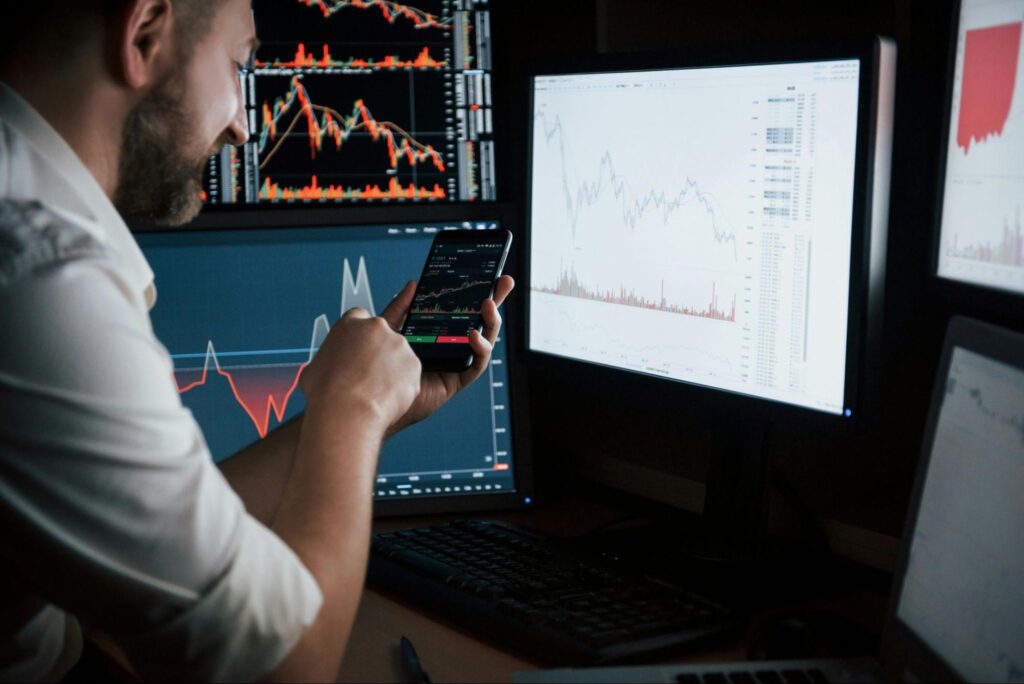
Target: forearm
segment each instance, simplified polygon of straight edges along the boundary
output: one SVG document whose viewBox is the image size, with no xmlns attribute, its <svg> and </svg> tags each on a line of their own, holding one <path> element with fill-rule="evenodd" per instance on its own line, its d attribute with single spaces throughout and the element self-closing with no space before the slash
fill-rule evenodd
<svg viewBox="0 0 1024 684">
<path fill-rule="evenodd" d="M 324 597 L 320 614 L 297 646 L 271 675 L 271 679 L 334 681 L 358 606 L 365 575 L 372 521 L 372 486 L 384 427 L 371 412 L 344 415 L 320 414 L 310 408 L 303 423 L 294 461 L 273 526 L 274 531 L 294 550 L 317 580 Z"/>
<path fill-rule="evenodd" d="M 300 415 L 225 461 L 218 464 L 221 471 L 235 492 L 240 496 L 249 514 L 264 524 L 270 526 L 279 507 L 292 465 L 303 421 Z"/>
</svg>

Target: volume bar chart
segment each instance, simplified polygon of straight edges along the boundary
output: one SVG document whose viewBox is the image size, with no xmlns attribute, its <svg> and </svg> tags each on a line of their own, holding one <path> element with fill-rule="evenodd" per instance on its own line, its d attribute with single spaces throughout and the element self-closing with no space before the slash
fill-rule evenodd
<svg viewBox="0 0 1024 684">
<path fill-rule="evenodd" d="M 328 44 L 324 44 L 319 55 L 307 51 L 305 43 L 299 43 L 292 59 L 254 60 L 254 66 L 258 69 L 316 70 L 347 69 L 410 69 L 433 70 L 446 68 L 449 64 L 446 60 L 435 59 L 431 54 L 429 47 L 425 47 L 412 59 L 403 59 L 397 55 L 387 55 L 377 59 L 370 57 L 350 57 L 346 59 L 336 59 L 332 54 Z"/>
<path fill-rule="evenodd" d="M 734 323 L 736 319 L 736 300 L 734 295 L 731 300 L 728 310 L 720 305 L 715 283 L 711 283 L 710 301 L 703 307 L 670 303 L 664 296 L 664 280 L 661 281 L 661 296 L 656 299 L 650 299 L 638 294 L 635 289 L 622 285 L 614 289 L 603 289 L 589 286 L 580 281 L 573 269 L 563 270 L 559 283 L 553 286 L 535 286 L 534 291 L 560 296 L 611 304 Z"/>
</svg>

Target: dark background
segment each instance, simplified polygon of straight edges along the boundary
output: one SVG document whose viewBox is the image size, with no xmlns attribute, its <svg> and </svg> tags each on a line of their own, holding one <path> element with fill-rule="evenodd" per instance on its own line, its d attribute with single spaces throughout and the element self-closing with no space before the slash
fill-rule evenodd
<svg viewBox="0 0 1024 684">
<path fill-rule="evenodd" d="M 898 61 L 893 175 L 882 351 L 874 369 L 881 381 L 880 396 L 867 407 L 871 418 L 852 435 L 841 435 L 811 426 L 788 422 L 773 427 L 767 451 L 816 514 L 894 536 L 900 534 L 945 328 L 950 316 L 963 314 L 1019 330 L 1024 328 L 1024 307 L 1019 297 L 939 280 L 932 273 L 942 153 L 945 149 L 944 102 L 948 83 L 956 6 L 947 0 L 910 0 L 849 2 L 638 0 L 584 0 L 548 3 L 495 0 L 492 4 L 496 124 L 500 199 L 521 202 L 525 196 L 529 117 L 526 80 L 531 64 L 556 61 L 563 57 L 619 51 L 645 51 L 775 41 L 827 41 L 844 37 L 884 34 L 898 41 Z M 542 497 L 591 478 L 595 455 L 639 462 L 659 472 L 704 482 L 709 464 L 746 422 L 744 414 L 724 414 L 666 384 L 573 364 L 559 364 L 541 373 L 529 373 L 534 457 Z"/>
</svg>

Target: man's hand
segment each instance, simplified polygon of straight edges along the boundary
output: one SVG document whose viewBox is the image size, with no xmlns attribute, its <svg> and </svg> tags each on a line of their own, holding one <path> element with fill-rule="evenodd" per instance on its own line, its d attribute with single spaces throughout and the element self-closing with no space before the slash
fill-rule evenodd
<svg viewBox="0 0 1024 684">
<path fill-rule="evenodd" d="M 430 415 L 480 376 L 487 368 L 491 358 L 491 352 L 501 326 L 501 319 L 498 308 L 516 285 L 510 276 L 505 275 L 498 278 L 493 299 L 484 300 L 481 310 L 483 321 L 483 333 L 472 331 L 469 336 L 469 343 L 474 355 L 473 365 L 463 372 L 439 372 L 423 373 L 419 393 L 408 410 L 387 432 L 389 436 Z M 400 331 L 414 298 L 416 282 L 411 280 L 381 314 L 394 331 Z"/>
<path fill-rule="evenodd" d="M 420 394 L 421 364 L 404 339 L 382 317 L 371 317 L 365 309 L 357 308 L 347 311 L 333 327 L 313 360 L 300 376 L 300 385 L 310 410 L 319 409 L 329 412 L 356 410 L 378 420 L 382 430 L 388 430 L 406 414 L 415 398 Z"/>
</svg>

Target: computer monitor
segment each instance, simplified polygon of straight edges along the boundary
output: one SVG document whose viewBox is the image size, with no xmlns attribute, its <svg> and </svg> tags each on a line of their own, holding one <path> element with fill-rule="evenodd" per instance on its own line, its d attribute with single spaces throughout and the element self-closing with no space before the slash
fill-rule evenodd
<svg viewBox="0 0 1024 684">
<path fill-rule="evenodd" d="M 651 379 L 651 401 L 661 403 L 668 383 L 690 386 L 695 403 L 717 405 L 746 427 L 722 438 L 737 438 L 759 419 L 852 424 L 864 406 L 864 388 L 881 321 L 895 58 L 892 41 L 876 39 L 825 46 L 705 51 L 663 56 L 615 55 L 538 70 L 531 78 L 530 202 L 526 274 L 528 291 L 527 342 L 532 364 L 589 364 L 607 368 L 605 395 L 615 402 L 614 381 L 624 373 Z M 730 478 L 742 479 L 752 463 L 730 470 Z"/>
<path fill-rule="evenodd" d="M 382 0 L 253 0 L 253 11 L 260 47 L 240 76 L 251 141 L 240 149 L 229 145 L 210 159 L 204 192 L 209 205 L 293 202 L 358 203 L 492 200 L 496 199 L 491 94 L 491 15 L 486 0 L 426 0 L 410 5 Z"/>
<path fill-rule="evenodd" d="M 506 210 L 493 204 L 476 207 L 435 207 L 428 217 L 423 209 L 366 209 L 223 213 L 201 217 L 188 229 L 149 229 L 136 236 L 155 274 L 158 300 L 151 313 L 155 333 L 172 355 L 176 387 L 201 427 L 214 460 L 226 459 L 300 413 L 305 405 L 297 379 L 339 315 L 356 305 L 378 314 L 407 281 L 419 275 L 433 237 L 440 231 L 468 227 L 482 229 L 513 226 Z M 382 449 L 374 494 L 378 514 L 436 512 L 522 505 L 532 501 L 525 440 L 518 438 L 515 426 L 526 420 L 522 383 L 513 368 L 503 329 L 486 373 L 431 417 L 388 439 Z"/>
<path fill-rule="evenodd" d="M 955 26 L 955 54 L 946 104 L 946 136 L 941 190 L 940 217 L 935 262 L 936 272 L 940 278 L 1024 295 L 1024 52 L 1024 0 L 962 0 Z"/>
</svg>

